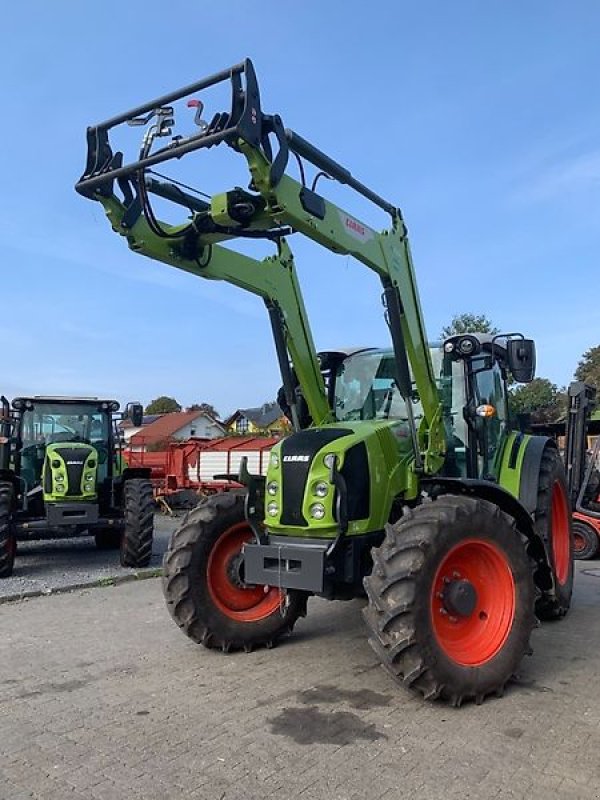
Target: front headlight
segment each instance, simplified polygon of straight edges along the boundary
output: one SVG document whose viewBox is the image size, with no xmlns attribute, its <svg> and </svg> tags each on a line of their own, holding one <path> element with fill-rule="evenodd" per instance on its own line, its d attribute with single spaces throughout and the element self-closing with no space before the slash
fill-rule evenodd
<svg viewBox="0 0 600 800">
<path fill-rule="evenodd" d="M 321 520 L 325 517 L 325 506 L 321 503 L 315 503 L 310 506 L 309 512 L 312 519 Z"/>
<path fill-rule="evenodd" d="M 267 490 L 268 494 L 273 496 L 277 494 L 278 490 L 278 485 L 276 481 L 271 481 L 267 486 Z"/>
<path fill-rule="evenodd" d="M 275 502 L 270 502 L 267 507 L 267 511 L 270 516 L 277 516 L 279 509 L 278 504 Z"/>
<path fill-rule="evenodd" d="M 84 486 L 84 490 L 87 492 L 92 492 L 94 489 L 94 485 L 91 483 L 86 483 Z"/>
<path fill-rule="evenodd" d="M 87 474 L 85 480 L 88 481 L 93 481 L 94 479 L 94 475 L 90 473 L 91 474 Z"/>
<path fill-rule="evenodd" d="M 278 453 L 272 452 L 270 457 L 271 465 L 276 469 L 279 465 L 279 458 L 277 454 Z"/>
<path fill-rule="evenodd" d="M 56 475 L 55 478 L 56 483 L 63 483 L 64 481 L 64 476 L 59 474 L 60 475 Z"/>
<path fill-rule="evenodd" d="M 336 459 L 336 455 L 333 453 L 329 453 L 325 455 L 323 460 L 325 465 L 328 469 L 332 468 L 334 464 Z"/>
<path fill-rule="evenodd" d="M 329 489 L 329 484 L 323 481 L 319 481 L 315 486 L 313 492 L 317 497 L 323 497 L 327 496 Z"/>
</svg>

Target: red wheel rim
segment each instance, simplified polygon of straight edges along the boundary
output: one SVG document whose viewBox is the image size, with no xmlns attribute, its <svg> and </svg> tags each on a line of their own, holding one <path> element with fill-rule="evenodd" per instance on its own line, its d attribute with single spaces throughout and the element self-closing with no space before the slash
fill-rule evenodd
<svg viewBox="0 0 600 800">
<path fill-rule="evenodd" d="M 490 661 L 502 648 L 512 628 L 516 607 L 514 578 L 507 557 L 496 545 L 484 540 L 473 538 L 462 542 L 452 548 L 442 562 L 436 573 L 431 594 L 431 605 L 433 628 L 437 642 L 446 655 L 458 664 L 474 667 Z M 476 600 L 472 613 L 462 616 L 448 612 L 444 599 L 444 590 L 453 580 L 468 581 L 476 592 Z"/>
<path fill-rule="evenodd" d="M 566 495 L 561 482 L 555 481 L 552 488 L 551 507 L 551 514 L 552 552 L 556 576 L 559 583 L 563 586 L 568 580 L 570 568 L 570 523 Z"/>
<path fill-rule="evenodd" d="M 243 522 L 235 525 L 225 531 L 219 538 L 212 549 L 207 563 L 207 583 L 210 596 L 217 608 L 226 616 L 233 620 L 241 622 L 257 622 L 266 618 L 278 609 L 283 601 L 283 591 L 276 587 L 260 586 L 249 587 L 239 586 L 234 582 L 235 560 L 241 552 L 244 544 L 254 537 L 247 523 Z"/>
</svg>

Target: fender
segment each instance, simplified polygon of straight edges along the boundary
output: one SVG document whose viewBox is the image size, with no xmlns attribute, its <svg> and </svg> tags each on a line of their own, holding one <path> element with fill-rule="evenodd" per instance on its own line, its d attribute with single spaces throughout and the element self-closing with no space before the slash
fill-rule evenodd
<svg viewBox="0 0 600 800">
<path fill-rule="evenodd" d="M 551 592 L 553 588 L 552 572 L 543 541 L 535 529 L 532 517 L 523 503 L 500 485 L 477 479 L 441 477 L 436 476 L 422 481 L 423 488 L 427 490 L 433 498 L 445 493 L 476 496 L 500 507 L 502 511 L 514 518 L 519 530 L 528 540 L 527 553 L 535 562 L 534 580 L 539 589 L 545 592 Z"/>
<path fill-rule="evenodd" d="M 515 497 L 519 498 L 521 503 L 530 515 L 534 514 L 537 506 L 538 480 L 543 454 L 547 448 L 557 449 L 556 443 L 552 438 L 513 432 L 508 437 L 501 460 L 499 480 L 500 485 Z"/>
</svg>

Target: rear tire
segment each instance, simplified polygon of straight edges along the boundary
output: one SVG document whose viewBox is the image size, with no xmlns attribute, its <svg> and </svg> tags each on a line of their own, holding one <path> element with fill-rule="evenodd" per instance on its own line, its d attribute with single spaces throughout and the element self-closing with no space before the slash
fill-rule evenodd
<svg viewBox="0 0 600 800">
<path fill-rule="evenodd" d="M 125 481 L 124 488 L 124 502 L 125 524 L 120 543 L 120 562 L 122 566 L 137 568 L 147 566 L 150 562 L 152 554 L 154 510 L 153 492 L 151 482 L 146 479 L 133 478 Z"/>
<path fill-rule="evenodd" d="M 578 560 L 588 560 L 595 557 L 600 549 L 600 540 L 598 535 L 592 527 L 579 520 L 573 520 L 574 549 L 574 557 Z"/>
<path fill-rule="evenodd" d="M 370 603 L 363 612 L 370 634 L 369 642 L 384 665 L 398 681 L 429 699 L 442 698 L 458 707 L 465 699 L 474 698 L 478 703 L 491 693 L 500 694 L 519 666 L 524 655 L 530 652 L 529 640 L 534 624 L 534 587 L 531 568 L 522 538 L 513 519 L 489 502 L 476 498 L 447 495 L 406 512 L 396 524 L 387 526 L 385 539 L 381 547 L 373 550 L 373 571 L 364 581 Z"/>
<path fill-rule="evenodd" d="M 564 468 L 560 455 L 555 447 L 546 447 L 542 457 L 538 485 L 538 498 L 534 518 L 537 532 L 544 542 L 552 572 L 555 589 L 554 598 L 542 593 L 536 602 L 536 614 L 542 620 L 558 619 L 566 615 L 569 610 L 573 588 L 574 572 L 574 545 L 571 514 Z"/>
<path fill-rule="evenodd" d="M 305 592 L 280 590 L 276 587 L 248 586 L 243 583 L 243 562 L 240 557 L 244 542 L 253 540 L 253 533 L 244 516 L 244 495 L 228 492 L 204 498 L 197 507 L 188 513 L 179 529 L 173 533 L 163 563 L 163 591 L 168 609 L 175 622 L 190 639 L 209 648 L 219 648 L 225 652 L 242 649 L 248 652 L 259 646 L 271 647 L 279 638 L 291 632 L 299 616 L 305 616 L 307 597 Z"/>
<path fill-rule="evenodd" d="M 122 535 L 120 530 L 108 528 L 109 529 L 102 529 L 96 530 L 94 534 L 95 540 L 96 548 L 103 551 L 110 550 L 115 550 L 120 548 Z"/>
<path fill-rule="evenodd" d="M 16 537 L 12 521 L 12 514 L 14 502 L 14 488 L 11 482 L 0 482 L 0 578 L 6 578 L 12 575 L 17 546 Z"/>
</svg>

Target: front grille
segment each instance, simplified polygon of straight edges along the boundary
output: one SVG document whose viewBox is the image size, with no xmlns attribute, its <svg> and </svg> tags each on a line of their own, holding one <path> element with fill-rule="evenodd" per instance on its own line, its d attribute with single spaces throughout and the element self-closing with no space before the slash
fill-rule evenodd
<svg viewBox="0 0 600 800">
<path fill-rule="evenodd" d="M 302 507 L 306 484 L 311 465 L 317 453 L 333 441 L 351 434 L 350 430 L 344 429 L 327 428 L 321 429 L 308 430 L 293 434 L 283 441 L 281 449 L 282 485 L 282 511 L 280 519 L 283 525 L 304 526 L 308 524 L 302 512 Z M 306 460 L 300 461 L 286 461 L 286 456 L 301 456 L 307 456 Z"/>
<path fill-rule="evenodd" d="M 71 497 L 82 494 L 81 489 L 82 477 L 85 463 L 93 448 L 84 447 L 70 448 L 66 447 L 54 447 L 54 452 L 62 458 L 65 464 L 66 468 L 67 487 L 66 496 Z"/>
</svg>

